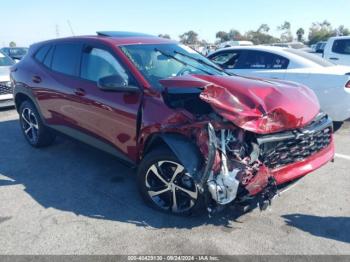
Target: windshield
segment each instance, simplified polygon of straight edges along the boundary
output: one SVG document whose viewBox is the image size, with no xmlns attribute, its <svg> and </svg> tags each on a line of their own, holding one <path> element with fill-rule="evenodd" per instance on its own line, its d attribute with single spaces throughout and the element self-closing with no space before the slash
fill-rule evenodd
<svg viewBox="0 0 350 262">
<path fill-rule="evenodd" d="M 28 49 L 26 48 L 10 48 L 9 51 L 10 56 L 23 56 L 27 53 Z"/>
<path fill-rule="evenodd" d="M 318 65 L 324 67 L 334 66 L 334 64 L 314 54 L 301 51 L 293 49 L 285 49 L 286 52 L 292 53 L 296 55 L 300 56 L 308 60 L 309 60 Z"/>
<path fill-rule="evenodd" d="M 184 45 L 172 44 L 145 44 L 143 45 L 129 45 L 120 47 L 122 50 L 135 65 L 147 80 L 155 87 L 160 88 L 161 86 L 158 80 L 172 77 L 190 74 L 211 75 L 229 75 L 220 68 L 209 60 L 190 48 Z"/>
<path fill-rule="evenodd" d="M 4 55 L 0 52 L 0 66 L 10 66 L 14 65 L 14 61 L 10 58 Z"/>
</svg>

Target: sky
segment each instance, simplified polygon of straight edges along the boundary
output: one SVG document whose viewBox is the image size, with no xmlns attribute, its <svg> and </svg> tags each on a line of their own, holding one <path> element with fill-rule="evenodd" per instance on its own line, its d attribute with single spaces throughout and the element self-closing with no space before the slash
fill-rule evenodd
<svg viewBox="0 0 350 262">
<path fill-rule="evenodd" d="M 58 35 L 62 37 L 71 36 L 70 24 L 75 35 L 95 34 L 96 31 L 130 31 L 147 33 L 156 35 L 167 33 L 174 39 L 178 39 L 179 35 L 190 30 L 194 30 L 199 34 L 199 38 L 214 43 L 216 31 L 228 31 L 233 28 L 243 32 L 250 30 L 256 30 L 261 24 L 265 23 L 269 25 L 271 29 L 270 33 L 277 36 L 281 34 L 275 29 L 285 21 L 289 21 L 292 26 L 293 35 L 300 26 L 307 32 L 312 23 L 327 20 L 334 26 L 344 25 L 350 28 L 349 12 L 350 8 L 350 0 L 248 0 L 244 1 L 230 0 L 100 0 L 70 0 L 59 0 L 55 1 L 39 0 L 11 0 L 1 2 L 0 46 L 8 45 L 10 41 L 16 42 L 18 46 L 27 46 L 35 42 L 54 38 Z"/>
</svg>

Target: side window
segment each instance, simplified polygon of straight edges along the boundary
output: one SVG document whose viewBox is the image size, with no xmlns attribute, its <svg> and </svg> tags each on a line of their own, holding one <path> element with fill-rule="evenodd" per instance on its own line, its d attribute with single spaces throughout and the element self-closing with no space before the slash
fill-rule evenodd
<svg viewBox="0 0 350 262">
<path fill-rule="evenodd" d="M 93 81 L 97 82 L 101 78 L 109 76 L 118 74 L 128 81 L 128 75 L 122 66 L 112 54 L 102 49 L 97 48 L 93 48 L 85 48 L 82 58 L 81 71 L 80 76 L 84 79 Z"/>
<path fill-rule="evenodd" d="M 36 60 L 40 63 L 43 63 L 44 60 L 46 55 L 48 52 L 50 48 L 50 45 L 45 45 L 41 47 L 40 47 L 38 51 L 36 52 L 35 56 L 34 56 Z"/>
<path fill-rule="evenodd" d="M 253 69 L 257 70 L 270 69 L 276 70 L 281 69 L 285 69 L 288 67 L 289 61 L 288 59 L 281 56 L 266 52 L 254 51 L 246 51 L 246 55 L 242 58 L 240 62 L 237 66 L 238 69 Z"/>
<path fill-rule="evenodd" d="M 81 45 L 80 44 L 72 43 L 63 43 L 61 44 L 56 44 L 54 52 L 52 62 L 52 67 L 51 65 L 52 70 L 68 75 L 72 75 L 72 76 L 76 75 L 77 69 L 78 64 L 80 60 Z"/>
<path fill-rule="evenodd" d="M 341 54 L 345 54 L 349 55 L 350 53 L 350 39 L 342 39 L 340 40 L 335 40 L 332 48 L 332 52 Z"/>
<path fill-rule="evenodd" d="M 211 58 L 212 61 L 220 66 L 225 69 L 231 69 L 235 68 L 240 56 L 240 52 L 234 51 L 230 51 L 226 52 L 222 52 L 218 54 Z"/>
<path fill-rule="evenodd" d="M 43 62 L 44 65 L 49 68 L 51 67 L 52 59 L 55 47 L 53 46 L 51 46 L 50 50 L 48 52 L 45 57 L 44 61 Z"/>
</svg>

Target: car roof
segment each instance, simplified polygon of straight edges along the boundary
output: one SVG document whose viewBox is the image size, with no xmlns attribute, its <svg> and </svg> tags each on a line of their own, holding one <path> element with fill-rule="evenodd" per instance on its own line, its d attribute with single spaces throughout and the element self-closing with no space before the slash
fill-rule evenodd
<svg viewBox="0 0 350 262">
<path fill-rule="evenodd" d="M 173 43 L 177 43 L 176 41 L 163 38 L 151 35 L 140 33 L 135 32 L 113 31 L 98 31 L 97 35 L 75 36 L 71 37 L 54 39 L 42 42 L 40 43 L 51 42 L 61 41 L 74 40 L 97 40 L 109 43 L 110 44 L 118 46 L 124 45 L 145 44 L 160 44 Z"/>
<path fill-rule="evenodd" d="M 342 39 L 350 39 L 350 36 L 336 36 L 334 37 L 329 38 L 332 39 L 337 40 Z"/>
</svg>

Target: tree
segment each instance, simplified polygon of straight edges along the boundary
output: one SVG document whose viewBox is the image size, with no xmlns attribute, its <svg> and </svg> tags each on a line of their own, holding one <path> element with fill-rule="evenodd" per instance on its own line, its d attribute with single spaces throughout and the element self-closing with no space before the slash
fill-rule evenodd
<svg viewBox="0 0 350 262">
<path fill-rule="evenodd" d="M 311 45 L 316 43 L 320 41 L 327 41 L 328 39 L 329 38 L 336 35 L 336 33 L 329 22 L 325 20 L 322 23 L 318 22 L 313 23 L 309 30 L 309 44 Z"/>
<path fill-rule="evenodd" d="M 157 36 L 163 38 L 167 39 L 171 39 L 170 35 L 168 34 L 160 34 Z"/>
<path fill-rule="evenodd" d="M 344 25 L 340 25 L 336 30 L 336 35 L 341 36 L 346 36 L 350 35 L 350 31 L 349 29 L 344 27 Z"/>
<path fill-rule="evenodd" d="M 9 44 L 9 46 L 13 48 L 14 47 L 16 47 L 16 43 L 13 41 L 12 40 Z"/>
<path fill-rule="evenodd" d="M 244 38 L 252 42 L 257 45 L 262 44 L 269 44 L 274 43 L 279 41 L 280 40 L 276 38 L 269 34 L 268 33 L 270 29 L 270 28 L 267 24 L 263 24 L 259 26 L 259 27 L 256 31 L 252 30 L 245 33 Z"/>
<path fill-rule="evenodd" d="M 223 31 L 220 31 L 216 33 L 216 38 L 219 39 L 220 42 L 224 42 L 229 41 L 229 36 L 227 32 Z"/>
<path fill-rule="evenodd" d="M 291 26 L 290 22 L 286 21 L 282 24 L 283 25 L 277 27 L 277 30 L 282 31 L 281 36 L 280 38 L 282 42 L 289 42 L 293 41 L 293 39 L 291 31 Z"/>
<path fill-rule="evenodd" d="M 303 37 L 305 33 L 304 29 L 303 28 L 299 28 L 296 33 L 298 42 L 303 42 Z"/>
<path fill-rule="evenodd" d="M 237 40 L 235 41 L 242 40 L 243 37 L 239 31 L 235 29 L 231 29 L 229 32 L 221 31 L 217 32 L 215 37 L 219 39 L 219 42 L 224 42 L 232 40 Z"/>
<path fill-rule="evenodd" d="M 180 42 L 184 44 L 189 45 L 197 44 L 199 42 L 198 35 L 197 33 L 192 30 L 186 32 L 179 36 L 180 40 Z"/>
<path fill-rule="evenodd" d="M 256 32 L 259 33 L 268 33 L 270 29 L 270 27 L 266 24 L 261 24 L 259 28 L 258 28 Z"/>
</svg>

